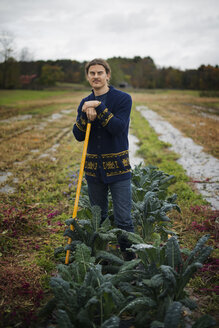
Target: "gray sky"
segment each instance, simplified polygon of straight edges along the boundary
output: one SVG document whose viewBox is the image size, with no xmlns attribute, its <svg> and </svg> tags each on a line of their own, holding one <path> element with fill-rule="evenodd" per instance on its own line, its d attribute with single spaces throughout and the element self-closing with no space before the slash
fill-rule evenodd
<svg viewBox="0 0 219 328">
<path fill-rule="evenodd" d="M 22 48 L 27 47 L 35 60 L 42 59 L 74 59 L 80 61 L 89 60 L 96 57 L 108 58 L 118 56 L 131 58 L 135 56 L 145 57 L 150 56 L 158 67 L 169 66 L 183 69 L 196 68 L 203 64 L 219 65 L 219 0 L 113 0 L 109 1 L 103 0 L 0 0 L 0 32 L 4 30 L 13 33 L 17 52 L 17 56 Z"/>
</svg>

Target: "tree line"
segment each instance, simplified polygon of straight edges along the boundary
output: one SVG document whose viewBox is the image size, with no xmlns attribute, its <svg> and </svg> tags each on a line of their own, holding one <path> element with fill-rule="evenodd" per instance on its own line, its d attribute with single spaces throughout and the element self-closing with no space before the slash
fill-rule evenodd
<svg viewBox="0 0 219 328">
<path fill-rule="evenodd" d="M 183 89 L 212 90 L 218 90 L 219 86 L 219 69 L 218 65 L 214 66 L 208 65 L 202 65 L 197 69 L 189 69 L 184 71 L 173 67 L 163 68 L 157 67 L 151 57 L 144 57 L 136 56 L 133 58 L 115 57 L 107 59 L 112 69 L 112 73 L 111 84 L 117 86 L 123 87 L 130 86 L 136 88 L 144 88 L 149 89 L 160 88 Z M 41 60 L 34 61 L 29 58 L 28 49 L 23 49 L 20 60 L 16 60 L 13 54 L 12 40 L 10 36 L 7 32 L 1 40 L 1 49 L 0 53 L 1 57 L 0 68 L 0 88 L 7 89 L 24 88 L 35 89 L 50 86 L 54 86 L 57 82 L 80 83 L 87 83 L 84 72 L 85 62 L 81 62 L 74 60 L 67 59 L 59 60 L 49 60 L 45 61 Z"/>
<path fill-rule="evenodd" d="M 86 63 L 68 59 L 58 60 L 49 60 L 45 61 L 41 60 L 34 61 L 27 47 L 22 49 L 19 60 L 15 57 L 15 50 L 14 39 L 11 33 L 7 31 L 1 31 L 0 36 L 0 88 L 6 89 L 25 88 L 35 89 L 50 86 L 54 86 L 57 82 L 78 83 L 82 83 L 86 84 L 84 69 Z M 108 59 L 112 72 L 111 84 L 115 86 L 152 89 L 157 88 L 185 89 L 204 90 L 219 90 L 219 69 L 218 65 L 214 66 L 208 65 L 202 65 L 197 69 L 188 69 L 184 71 L 176 68 L 170 67 L 163 68 L 157 67 L 151 57 L 145 57 L 135 56 L 134 58 L 114 57 Z"/>
<path fill-rule="evenodd" d="M 173 67 L 161 68 L 157 67 L 151 57 L 146 57 L 142 58 L 138 56 L 132 58 L 113 57 L 108 59 L 112 72 L 111 84 L 117 86 L 123 87 L 130 86 L 136 88 L 143 88 L 150 89 L 159 88 L 182 89 L 207 90 L 218 90 L 219 86 L 219 69 L 218 65 L 214 66 L 208 65 L 202 65 L 197 69 L 188 69 L 184 71 Z M 54 86 L 56 82 L 79 83 L 86 83 L 85 73 L 84 72 L 85 62 L 81 62 L 74 60 L 67 59 L 51 61 L 53 60 L 43 61 L 44 60 L 33 61 L 17 61 L 12 56 L 0 63 L 0 88 L 6 89 L 21 88 L 26 88 L 35 89 L 50 86 Z"/>
</svg>

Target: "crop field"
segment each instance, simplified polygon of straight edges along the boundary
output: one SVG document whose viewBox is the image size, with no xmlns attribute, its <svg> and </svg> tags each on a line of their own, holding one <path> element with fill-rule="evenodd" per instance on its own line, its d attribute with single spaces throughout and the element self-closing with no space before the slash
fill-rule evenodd
<svg viewBox="0 0 219 328">
<path fill-rule="evenodd" d="M 0 91 L 0 268 L 0 327 L 40 327 L 37 316 L 38 310 L 52 297 L 49 285 L 50 278 L 56 274 L 59 258 L 54 253 L 54 249 L 65 246 L 68 242 L 63 235 L 65 228 L 65 221 L 71 217 L 72 213 L 83 144 L 73 139 L 72 127 L 76 117 L 77 107 L 81 99 L 87 95 L 89 90 L 74 87 L 38 91 L 20 90 Z M 144 105 L 157 112 L 186 136 L 190 137 L 208 153 L 219 159 L 219 98 L 200 97 L 198 91 L 142 90 L 129 90 L 133 99 L 131 130 L 139 139 L 139 152 L 144 159 L 146 165 L 153 164 L 163 171 L 176 177 L 174 182 L 168 189 L 169 194 L 177 193 L 177 203 L 181 209 L 180 213 L 174 209 L 169 215 L 173 224 L 172 229 L 178 234 L 180 242 L 186 249 L 191 249 L 204 234 L 211 234 L 207 244 L 214 248 L 208 261 L 187 285 L 187 291 L 197 302 L 199 306 L 194 312 L 194 318 L 206 313 L 216 318 L 218 305 L 217 269 L 218 211 L 212 210 L 205 200 L 197 192 L 182 168 L 176 163 L 177 155 L 171 152 L 166 144 L 159 141 L 156 135 L 135 109 L 136 105 Z"/>
</svg>

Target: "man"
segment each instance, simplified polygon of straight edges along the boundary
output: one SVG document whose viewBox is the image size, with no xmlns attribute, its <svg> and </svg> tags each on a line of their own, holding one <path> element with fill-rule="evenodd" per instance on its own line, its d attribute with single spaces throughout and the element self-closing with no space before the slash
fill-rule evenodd
<svg viewBox="0 0 219 328">
<path fill-rule="evenodd" d="M 111 192 L 113 203 L 114 220 L 117 227 L 130 232 L 134 231 L 131 215 L 131 176 L 128 149 L 128 133 L 132 100 L 128 94 L 116 89 L 108 84 L 111 76 L 111 70 L 109 64 L 102 59 L 95 59 L 86 64 L 85 70 L 87 79 L 92 88 L 92 93 L 82 100 L 78 108 L 78 113 L 76 121 L 73 128 L 73 134 L 78 141 L 83 141 L 85 138 L 86 126 L 89 119 L 92 123 L 85 165 L 85 174 L 88 186 L 88 192 L 91 205 L 98 205 L 101 209 L 101 215 L 102 221 L 108 217 L 108 189 Z M 125 260 L 130 260 L 134 257 L 131 252 L 126 251 L 126 248 L 130 247 L 130 243 L 125 239 L 120 238 L 119 243 Z"/>
</svg>

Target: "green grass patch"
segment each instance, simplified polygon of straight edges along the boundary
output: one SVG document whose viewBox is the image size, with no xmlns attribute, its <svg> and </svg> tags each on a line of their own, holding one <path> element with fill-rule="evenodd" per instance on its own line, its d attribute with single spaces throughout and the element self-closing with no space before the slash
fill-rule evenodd
<svg viewBox="0 0 219 328">
<path fill-rule="evenodd" d="M 66 91 L 60 90 L 53 91 L 43 90 L 0 90 L 0 106 L 12 106 L 17 105 L 18 102 L 22 102 L 35 100 L 39 100 L 46 99 L 59 96 L 63 96 Z"/>
<path fill-rule="evenodd" d="M 163 95 L 161 94 L 172 95 L 178 95 L 182 96 L 183 95 L 187 95 L 197 97 L 199 96 L 199 91 L 195 90 L 182 90 L 164 89 L 138 89 L 130 88 L 126 91 L 129 92 L 134 93 L 151 94 L 156 94 Z"/>
<path fill-rule="evenodd" d="M 73 101 L 74 97 L 72 92 L 64 90 L 49 91 L 47 90 L 43 91 L 23 90 L 0 90 L 0 109 L 1 119 L 5 119 L 14 116 L 26 114 L 36 115 L 43 116 L 47 116 L 55 112 L 59 111 L 63 109 L 71 109 L 73 106 Z"/>
<path fill-rule="evenodd" d="M 199 91 L 197 90 L 172 90 L 168 89 L 167 92 L 170 96 L 171 94 L 174 95 L 187 95 L 197 97 L 199 96 Z"/>
<path fill-rule="evenodd" d="M 219 91 L 215 90 L 204 90 L 199 92 L 200 97 L 219 97 Z"/>
<path fill-rule="evenodd" d="M 61 104 L 53 104 L 40 106 L 36 106 L 36 108 L 27 108 L 27 110 L 25 110 L 25 114 L 39 115 L 46 116 L 51 114 L 62 109 L 68 109 L 72 108 L 72 104 L 68 103 L 63 103 Z M 22 111 L 22 115 L 24 113 L 23 109 Z M 20 105 L 19 107 L 21 107 Z"/>
</svg>

